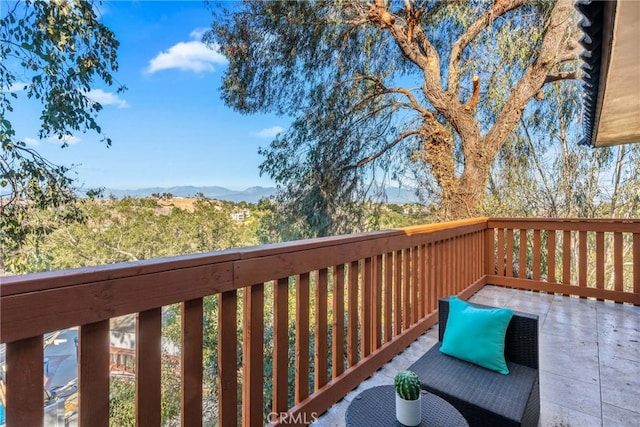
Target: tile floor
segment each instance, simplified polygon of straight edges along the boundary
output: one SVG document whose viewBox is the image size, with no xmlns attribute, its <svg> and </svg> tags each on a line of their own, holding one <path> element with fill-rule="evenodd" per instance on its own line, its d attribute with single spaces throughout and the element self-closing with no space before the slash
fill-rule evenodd
<svg viewBox="0 0 640 427">
<path fill-rule="evenodd" d="M 622 427 L 640 427 L 640 307 L 522 291 L 486 285 L 482 290 L 472 297 L 471 301 L 494 306 L 505 306 L 513 309 L 538 315 L 540 327 L 540 377 L 541 409 L 540 426 L 585 427 L 593 426 Z M 365 389 L 378 385 L 392 384 L 393 375 L 398 371 L 407 368 L 421 355 L 437 341 L 437 324 L 406 349 L 325 413 L 312 425 L 316 427 L 344 426 L 344 413 L 352 399 Z"/>
</svg>

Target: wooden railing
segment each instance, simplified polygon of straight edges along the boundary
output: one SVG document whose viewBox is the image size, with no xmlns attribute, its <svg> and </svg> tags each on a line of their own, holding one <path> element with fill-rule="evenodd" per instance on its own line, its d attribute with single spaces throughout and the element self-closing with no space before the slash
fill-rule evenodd
<svg viewBox="0 0 640 427">
<path fill-rule="evenodd" d="M 79 326 L 78 382 L 79 388 L 79 426 L 109 426 L 109 321 L 115 317 L 136 312 L 136 424 L 154 426 L 161 425 L 161 348 L 162 306 L 181 304 L 181 425 L 202 426 L 203 398 L 203 298 L 214 295 L 218 318 L 217 379 L 218 425 L 304 424 L 314 419 L 400 352 L 436 322 L 436 300 L 452 294 L 469 297 L 487 283 L 600 298 L 639 304 L 640 221 L 600 221 L 504 220 L 481 218 L 470 220 L 348 236 L 333 237 L 142 262 L 4 278 L 0 287 L 0 342 L 6 343 L 6 406 L 8 427 L 42 425 L 43 333 Z M 603 279 L 593 287 L 555 282 L 556 250 L 550 233 L 541 230 L 577 231 L 579 242 L 590 239 L 580 233 L 594 231 L 597 247 L 603 250 L 601 233 L 613 232 L 613 265 L 626 269 L 626 260 L 615 255 L 630 237 L 633 286 L 625 285 L 626 273 L 619 273 L 623 285 L 607 290 Z M 587 283 L 582 269 L 584 255 L 578 250 L 578 284 Z M 265 378 L 264 359 L 272 359 L 273 376 Z M 512 231 L 517 229 L 521 239 L 515 246 Z M 528 269 L 518 267 L 526 257 Z"/>
<path fill-rule="evenodd" d="M 524 219 L 489 219 L 487 242 L 494 241 L 494 246 L 487 249 L 487 283 L 518 288 L 622 302 L 640 305 L 640 220 Z"/>
</svg>

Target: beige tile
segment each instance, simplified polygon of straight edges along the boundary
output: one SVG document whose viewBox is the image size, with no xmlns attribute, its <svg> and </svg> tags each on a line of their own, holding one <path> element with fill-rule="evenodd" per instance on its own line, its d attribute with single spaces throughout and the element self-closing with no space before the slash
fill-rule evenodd
<svg viewBox="0 0 640 427">
<path fill-rule="evenodd" d="M 516 290 L 503 288 L 494 286 L 486 286 L 477 293 L 469 300 L 482 304 L 500 307 L 505 305 L 513 296 Z"/>
<path fill-rule="evenodd" d="M 377 372 L 376 371 L 376 375 L 380 374 L 388 377 L 393 378 L 397 372 L 405 370 L 414 363 L 414 360 L 406 357 L 402 355 L 398 355 Z"/>
<path fill-rule="evenodd" d="M 612 313 L 610 308 L 603 309 L 598 309 L 597 324 L 599 332 L 612 332 L 626 334 L 640 340 L 640 317 L 631 312 L 623 311 L 616 313 Z"/>
<path fill-rule="evenodd" d="M 603 411 L 603 427 L 636 427 L 640 426 L 640 413 L 631 411 L 605 403 L 603 403 L 602 413 Z"/>
<path fill-rule="evenodd" d="M 516 304 L 520 305 L 524 307 L 531 307 L 531 309 L 542 312 L 546 312 L 549 308 L 554 299 L 554 295 L 544 293 L 528 291 L 520 291 L 515 293 L 509 302 L 509 304 Z"/>
<path fill-rule="evenodd" d="M 588 382 L 581 381 L 574 378 L 566 377 L 547 372 L 541 371 L 540 376 L 540 386 L 541 398 L 548 402 L 552 402 L 563 407 L 599 418 L 601 414 L 600 389 L 598 385 Z"/>
<path fill-rule="evenodd" d="M 539 336 L 539 353 L 540 369 L 544 371 L 567 377 L 573 378 L 591 384 L 599 384 L 598 348 L 595 342 L 584 340 L 575 340 L 569 337 L 544 333 Z"/>
<path fill-rule="evenodd" d="M 597 328 L 567 323 L 555 320 L 545 320 L 542 329 L 542 333 L 557 335 L 576 341 L 589 341 L 594 347 L 597 345 L 598 337 L 598 332 Z"/>
<path fill-rule="evenodd" d="M 572 409 L 541 399 L 541 412 L 539 426 L 546 427 L 597 427 L 601 426 L 601 421 L 599 417 L 594 416 Z"/>
<path fill-rule="evenodd" d="M 594 302 L 583 299 L 555 296 L 552 302 L 545 321 L 546 322 L 554 321 L 577 326 L 581 328 L 587 328 L 596 329 L 597 324 L 596 311 Z"/>
<path fill-rule="evenodd" d="M 633 361 L 620 358 L 613 358 L 610 361 L 601 363 L 602 402 L 610 404 L 625 409 L 633 411 L 638 411 L 640 407 L 640 362 Z"/>
<path fill-rule="evenodd" d="M 619 331 L 598 331 L 599 353 L 601 362 L 612 364 L 611 359 L 614 358 L 620 358 L 640 362 L 640 338 L 634 335 L 630 335 Z"/>
<path fill-rule="evenodd" d="M 350 402 L 345 400 L 342 400 L 333 406 L 327 411 L 319 417 L 317 421 L 313 422 L 311 425 L 315 427 L 325 427 L 344 426 L 345 422 L 345 414 Z"/>
</svg>

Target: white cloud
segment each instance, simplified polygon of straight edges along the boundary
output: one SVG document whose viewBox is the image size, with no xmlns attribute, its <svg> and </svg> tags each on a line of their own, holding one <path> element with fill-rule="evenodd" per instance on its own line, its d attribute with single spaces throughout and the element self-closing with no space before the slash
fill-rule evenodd
<svg viewBox="0 0 640 427">
<path fill-rule="evenodd" d="M 110 92 L 106 92 L 101 89 L 93 89 L 85 94 L 88 98 L 95 102 L 99 103 L 104 106 L 107 105 L 115 105 L 119 108 L 129 108 L 130 106 L 127 101 L 121 98 L 116 94 Z"/>
<path fill-rule="evenodd" d="M 204 27 L 200 27 L 195 29 L 190 33 L 190 37 L 194 40 L 197 41 L 201 41 L 204 34 L 210 29 L 205 27 Z"/>
<path fill-rule="evenodd" d="M 25 87 L 29 87 L 30 83 L 24 82 L 15 82 L 5 90 L 3 87 L 3 91 L 10 92 L 19 92 L 25 90 Z"/>
<path fill-rule="evenodd" d="M 272 138 L 276 136 L 280 133 L 284 131 L 285 129 L 279 126 L 274 126 L 269 128 L 265 128 L 257 132 L 254 132 L 249 135 L 262 138 Z"/>
<path fill-rule="evenodd" d="M 211 72 L 215 70 L 214 65 L 219 65 L 226 64 L 227 60 L 219 51 L 219 45 L 214 45 L 210 48 L 200 41 L 207 29 L 203 28 L 196 28 L 190 33 L 190 37 L 195 40 L 184 42 L 180 42 L 174 45 L 167 50 L 159 53 L 149 61 L 149 64 L 145 71 L 149 74 L 152 74 L 162 70 L 173 69 L 177 69 L 185 71 L 192 71 L 198 73 L 207 72 Z"/>
<path fill-rule="evenodd" d="M 23 142 L 28 146 L 38 146 L 39 144 L 39 140 L 32 138 L 28 137 L 24 137 Z"/>
<path fill-rule="evenodd" d="M 73 145 L 79 143 L 81 140 L 81 138 L 71 135 L 67 135 L 62 138 L 55 136 L 49 137 L 47 140 L 50 142 L 58 144 L 62 144 Z"/>
</svg>

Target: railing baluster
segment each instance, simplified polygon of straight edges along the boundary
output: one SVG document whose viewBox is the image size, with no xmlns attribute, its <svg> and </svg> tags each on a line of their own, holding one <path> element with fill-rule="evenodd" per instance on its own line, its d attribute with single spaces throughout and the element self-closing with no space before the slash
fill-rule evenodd
<svg viewBox="0 0 640 427">
<path fill-rule="evenodd" d="M 478 243 L 478 233 L 472 233 L 470 236 L 469 243 L 468 243 L 470 251 L 467 253 L 471 253 L 470 262 L 469 276 L 466 283 L 473 283 L 478 276 L 482 275 L 482 271 L 478 272 L 478 264 L 480 263 L 482 254 L 482 249 Z"/>
<path fill-rule="evenodd" d="M 563 284 L 570 285 L 571 283 L 571 231 L 564 230 L 563 233 Z M 562 295 L 568 295 L 567 293 Z"/>
<path fill-rule="evenodd" d="M 541 233 L 539 229 L 535 229 L 533 232 L 533 237 L 532 260 L 532 276 L 533 280 L 540 280 L 541 262 Z"/>
<path fill-rule="evenodd" d="M 504 276 L 505 272 L 504 243 L 504 237 L 505 233 L 503 228 L 497 229 L 497 275 Z"/>
<path fill-rule="evenodd" d="M 345 354 L 344 343 L 344 285 L 345 273 L 344 264 L 339 264 L 333 268 L 333 293 L 332 302 L 333 306 L 332 329 L 333 340 L 332 345 L 332 377 L 337 378 L 344 370 L 344 356 Z"/>
<path fill-rule="evenodd" d="M 436 244 L 436 250 L 437 254 L 436 261 L 436 280 L 438 292 L 438 298 L 441 297 L 448 296 L 445 280 L 445 265 L 446 245 L 445 241 L 438 241 Z"/>
<path fill-rule="evenodd" d="M 458 264 L 458 287 L 457 291 L 458 293 L 464 289 L 470 281 L 468 280 L 470 275 L 469 272 L 471 265 L 472 261 L 469 256 L 470 252 L 470 248 L 469 246 L 471 235 L 466 235 L 459 238 L 458 253 L 456 257 Z M 464 256 L 466 252 L 467 256 Z"/>
<path fill-rule="evenodd" d="M 518 273 L 518 277 L 523 279 L 527 278 L 527 229 L 520 229 L 519 234 L 519 250 Z"/>
<path fill-rule="evenodd" d="M 393 293 L 393 252 L 385 253 L 384 260 L 385 264 L 384 265 L 384 339 L 385 343 L 391 341 L 393 328 L 393 313 L 392 309 Z"/>
<path fill-rule="evenodd" d="M 605 238 L 604 232 L 596 232 L 596 288 L 600 289 L 604 289 L 605 281 Z"/>
<path fill-rule="evenodd" d="M 236 426 L 238 423 L 238 412 L 237 401 L 238 397 L 237 366 L 238 349 L 237 334 L 237 290 L 222 292 L 219 301 L 218 346 L 218 355 L 219 389 L 220 393 L 219 400 L 219 426 Z"/>
<path fill-rule="evenodd" d="M 315 366 L 314 373 L 315 375 L 314 388 L 316 392 L 328 382 L 328 350 L 327 346 L 328 332 L 327 318 L 328 314 L 327 299 L 328 277 L 328 270 L 325 268 L 319 270 L 317 274 L 316 289 L 316 298 L 315 344 L 316 348 L 315 357 Z"/>
<path fill-rule="evenodd" d="M 454 280 L 455 258 L 454 244 L 455 240 L 454 238 L 448 238 L 445 244 L 446 246 L 445 256 L 446 256 L 445 270 L 447 286 L 447 294 L 452 296 L 455 292 Z"/>
<path fill-rule="evenodd" d="M 547 282 L 556 282 L 556 274 L 555 270 L 556 266 L 555 260 L 556 254 L 556 230 L 549 230 L 548 232 L 547 249 L 548 253 L 547 260 L 548 269 L 547 274 Z"/>
<path fill-rule="evenodd" d="M 349 277 L 348 284 L 348 339 L 348 367 L 350 368 L 358 363 L 358 296 L 358 275 L 359 261 L 354 261 L 350 263 L 348 273 Z"/>
<path fill-rule="evenodd" d="M 366 357 L 371 353 L 372 333 L 371 317 L 372 315 L 372 259 L 368 257 L 364 259 L 362 277 L 363 275 L 362 291 L 361 314 L 361 340 L 362 358 Z"/>
<path fill-rule="evenodd" d="M 507 229 L 506 240 L 507 247 L 506 250 L 506 277 L 513 277 L 513 255 L 514 249 L 513 245 L 514 241 L 514 233 L 512 228 Z"/>
<path fill-rule="evenodd" d="M 296 287 L 296 325 L 295 332 L 296 336 L 295 349 L 295 391 L 294 396 L 296 405 L 307 398 L 309 394 L 309 359 L 310 355 L 309 342 L 309 316 L 310 286 L 309 273 L 304 273 L 297 276 Z"/>
<path fill-rule="evenodd" d="M 273 359 L 273 400 L 272 411 L 276 413 L 282 413 L 287 411 L 288 407 L 288 381 L 289 345 L 288 304 L 288 290 L 289 278 L 279 278 L 275 284 L 274 288 L 274 341 L 273 346 L 274 350 Z"/>
<path fill-rule="evenodd" d="M 44 421 L 43 392 L 43 336 L 34 337 L 12 342 L 6 344 L 6 422 L 8 427 L 19 426 L 42 426 Z"/>
<path fill-rule="evenodd" d="M 462 291 L 467 284 L 471 282 L 469 280 L 471 265 L 473 261 L 469 256 L 464 254 L 471 254 L 469 245 L 471 240 L 471 235 L 467 235 L 460 238 L 458 248 L 458 254 L 456 257 L 459 267 L 458 292 Z"/>
<path fill-rule="evenodd" d="M 139 312 L 137 317 L 136 342 L 136 426 L 160 426 L 161 422 L 161 307 Z"/>
<path fill-rule="evenodd" d="M 473 268 L 474 259 L 476 255 L 471 246 L 473 235 L 468 234 L 460 239 L 460 256 L 458 257 L 459 263 L 461 267 L 460 282 L 460 290 L 464 289 L 465 286 L 469 283 L 471 283 L 471 275 L 470 273 Z"/>
<path fill-rule="evenodd" d="M 411 249 L 411 257 L 412 255 L 411 266 L 412 271 L 411 278 L 411 288 L 412 292 L 411 301 L 411 313 L 412 323 L 417 323 L 419 319 L 418 314 L 418 307 L 420 303 L 419 298 L 419 276 L 418 247 L 416 246 Z"/>
<path fill-rule="evenodd" d="M 423 319 L 427 310 L 428 299 L 428 295 L 426 287 L 426 273 L 426 264 L 427 260 L 426 251 L 426 245 L 419 245 L 419 258 L 418 267 L 419 265 L 418 277 L 420 302 L 419 307 L 419 318 Z"/>
<path fill-rule="evenodd" d="M 491 228 L 487 228 L 484 233 L 484 258 L 485 262 L 484 269 L 485 274 L 492 275 L 496 274 L 495 259 L 495 229 Z"/>
<path fill-rule="evenodd" d="M 587 240 L 587 231 L 579 231 L 579 245 L 578 250 L 579 254 L 578 258 L 578 285 L 582 287 L 587 287 L 587 257 L 588 253 Z"/>
<path fill-rule="evenodd" d="M 398 336 L 402 331 L 403 329 L 402 318 L 403 320 L 402 311 L 402 252 L 403 251 L 399 250 L 394 253 L 394 257 L 393 261 L 394 265 L 393 269 L 394 277 L 394 284 L 393 282 L 394 289 L 393 293 L 394 303 L 394 336 Z"/>
<path fill-rule="evenodd" d="M 634 233 L 633 236 L 633 293 L 640 294 L 640 233 Z"/>
<path fill-rule="evenodd" d="M 263 349 L 264 335 L 264 283 L 258 283 L 244 289 L 243 294 L 243 371 L 242 393 L 243 425 L 247 427 L 264 426 L 263 408 L 264 368 L 264 353 Z"/>
<path fill-rule="evenodd" d="M 434 252 L 435 244 L 432 242 L 428 244 L 428 265 L 427 270 L 428 278 L 429 300 L 429 305 L 428 312 L 435 310 L 435 306 L 437 299 L 438 295 L 436 287 L 435 272 L 435 250 Z"/>
<path fill-rule="evenodd" d="M 623 239 L 622 233 L 618 232 L 614 232 L 614 252 L 613 250 L 614 257 L 614 285 L 616 291 L 623 291 L 624 276 L 623 249 Z"/>
<path fill-rule="evenodd" d="M 476 243 L 475 247 L 474 254 L 477 254 L 476 269 L 474 279 L 478 278 L 488 273 L 485 267 L 485 257 L 487 257 L 487 247 L 493 248 L 493 241 L 485 243 L 484 239 L 486 238 L 487 232 L 493 240 L 492 230 L 490 229 L 484 232 L 481 231 L 476 233 Z M 434 309 L 435 307 L 435 301 L 434 303 Z"/>
<path fill-rule="evenodd" d="M 105 427 L 109 425 L 109 394 L 110 380 L 109 367 L 110 357 L 109 353 L 110 349 L 110 320 L 99 321 L 79 327 L 79 336 L 77 356 L 78 360 L 78 377 L 79 391 L 78 395 L 79 411 L 79 426 L 84 427 Z"/>
<path fill-rule="evenodd" d="M 403 269 L 402 275 L 403 299 L 403 331 L 409 328 L 411 324 L 410 311 L 410 297 L 411 293 L 410 284 L 410 249 L 406 247 L 403 251 L 402 259 Z"/>
<path fill-rule="evenodd" d="M 202 416 L 203 352 L 203 298 L 199 298 L 181 303 L 181 310 L 182 347 L 181 356 L 181 384 L 182 388 L 181 405 L 181 423 L 182 427 L 201 426 L 203 421 Z"/>
<path fill-rule="evenodd" d="M 373 261 L 373 271 L 374 285 L 372 289 L 373 290 L 372 315 L 372 351 L 378 349 L 382 344 L 382 316 L 383 296 L 382 291 L 383 287 L 382 278 L 383 271 L 382 256 L 380 253 Z"/>
</svg>

